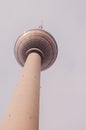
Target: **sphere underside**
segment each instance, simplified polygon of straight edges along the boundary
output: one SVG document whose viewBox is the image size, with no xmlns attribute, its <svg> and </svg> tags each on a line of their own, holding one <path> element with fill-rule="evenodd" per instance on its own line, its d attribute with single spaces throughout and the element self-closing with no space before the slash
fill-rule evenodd
<svg viewBox="0 0 86 130">
<path fill-rule="evenodd" d="M 28 53 L 35 52 L 36 52 L 40 54 L 42 59 L 41 70 L 47 69 L 49 67 L 53 64 L 56 59 L 58 51 L 57 45 L 55 39 L 47 32 L 43 30 L 39 29 L 32 29 L 34 30 L 30 30 L 21 35 L 18 39 L 15 45 L 14 51 L 15 55 L 15 56 L 18 62 L 19 62 L 23 67 L 25 62 L 27 58 L 27 56 L 30 54 Z"/>
</svg>

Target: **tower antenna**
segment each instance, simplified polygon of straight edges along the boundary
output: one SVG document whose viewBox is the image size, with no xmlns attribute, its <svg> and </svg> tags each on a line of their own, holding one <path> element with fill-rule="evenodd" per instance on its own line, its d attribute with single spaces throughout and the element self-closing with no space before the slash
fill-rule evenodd
<svg viewBox="0 0 86 130">
<path fill-rule="evenodd" d="M 39 128 L 39 108 L 40 82 L 40 74 L 41 70 L 44 70 L 50 67 L 55 61 L 57 57 L 58 52 L 58 48 L 55 40 L 53 36 L 47 32 L 41 29 L 33 29 L 31 30 L 30 30 L 21 35 L 16 42 L 14 49 L 15 56 L 18 62 L 22 67 L 23 65 L 23 70 L 19 81 L 15 91 L 8 108 L 3 121 L 2 124 L 2 129 L 0 130 L 38 130 Z M 42 26 L 41 27 L 42 29 Z"/>
</svg>

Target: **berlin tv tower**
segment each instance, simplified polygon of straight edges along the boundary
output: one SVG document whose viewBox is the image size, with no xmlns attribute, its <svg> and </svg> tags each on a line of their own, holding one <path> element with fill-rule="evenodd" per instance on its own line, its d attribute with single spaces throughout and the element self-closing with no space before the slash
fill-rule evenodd
<svg viewBox="0 0 86 130">
<path fill-rule="evenodd" d="M 18 62 L 23 66 L 23 70 L 16 88 L 14 92 L 13 96 L 7 110 L 3 120 L 2 122 L 2 126 L 1 130 L 38 130 L 39 128 L 39 105 L 40 87 L 40 71 L 48 68 L 53 64 L 56 59 L 58 52 L 58 48 L 55 40 L 52 35 L 45 31 L 41 29 L 33 29 L 26 32 L 19 37 L 16 42 L 14 49 L 15 56 Z"/>
</svg>

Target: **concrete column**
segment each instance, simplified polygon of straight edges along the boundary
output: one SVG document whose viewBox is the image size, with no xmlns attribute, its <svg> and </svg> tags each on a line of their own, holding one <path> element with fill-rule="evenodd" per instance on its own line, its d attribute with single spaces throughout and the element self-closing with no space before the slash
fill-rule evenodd
<svg viewBox="0 0 86 130">
<path fill-rule="evenodd" d="M 41 63 L 41 59 L 40 55 L 34 52 L 30 54 L 28 56 L 25 64 L 19 81 L 13 96 L 10 103 L 7 111 L 5 115 L 5 117 L 2 123 L 2 129 L 0 130 L 38 130 L 39 122 L 39 100 L 40 82 L 40 73 Z"/>
</svg>

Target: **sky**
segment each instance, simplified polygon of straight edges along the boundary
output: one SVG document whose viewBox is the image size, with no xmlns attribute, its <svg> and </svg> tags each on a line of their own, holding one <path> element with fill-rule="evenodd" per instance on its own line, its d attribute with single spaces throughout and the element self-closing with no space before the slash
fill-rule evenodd
<svg viewBox="0 0 86 130">
<path fill-rule="evenodd" d="M 1 0 L 0 3 L 0 60 L 0 122 L 2 119 L 9 103 L 12 95 L 15 88 L 21 72 L 22 68 L 17 62 L 14 55 L 14 46 L 17 39 L 20 34 L 29 29 L 38 28 L 41 23 L 45 30 L 52 34 L 57 41 L 58 49 L 58 56 L 56 62 L 48 69 L 42 72 L 41 73 L 41 78 L 40 101 L 40 129 L 43 130 L 58 130 L 56 129 L 63 130 L 82 130 L 80 129 L 86 130 L 86 1 L 84 0 L 21 0 L 14 0 L 16 1 L 11 0 L 5 1 L 6 0 Z"/>
</svg>

